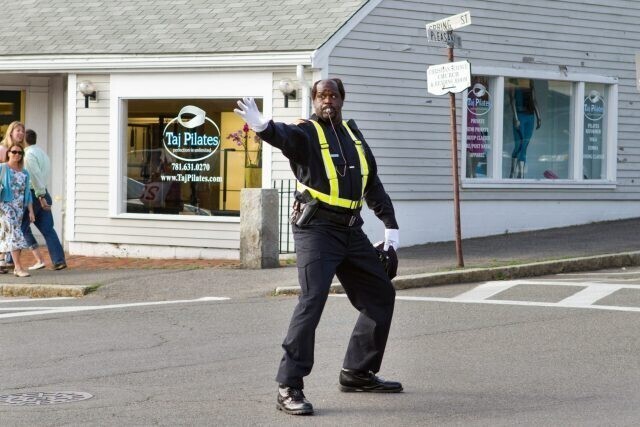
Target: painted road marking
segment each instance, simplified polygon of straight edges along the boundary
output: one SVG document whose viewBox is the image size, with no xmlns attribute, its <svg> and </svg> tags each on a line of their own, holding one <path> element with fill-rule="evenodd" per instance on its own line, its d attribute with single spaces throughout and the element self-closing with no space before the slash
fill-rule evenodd
<svg viewBox="0 0 640 427">
<path fill-rule="evenodd" d="M 616 292 L 624 287 L 618 285 L 600 284 L 598 285 L 590 285 L 570 296 L 558 302 L 560 304 L 579 307 L 591 305 L 595 303 L 599 300 Z"/>
<path fill-rule="evenodd" d="M 509 305 L 539 307 L 574 308 L 634 312 L 640 312 L 640 307 L 598 305 L 594 303 L 622 289 L 634 289 L 640 291 L 640 285 L 584 282 L 579 283 L 554 280 L 535 280 L 492 281 L 481 284 L 472 289 L 461 294 L 450 298 L 434 297 L 396 296 L 396 300 L 457 303 L 475 304 Z M 538 302 L 515 300 L 499 300 L 490 298 L 515 286 L 520 285 L 538 285 L 571 287 L 582 288 L 572 295 L 557 302 Z M 330 294 L 336 297 L 346 297 L 346 294 Z"/>
<path fill-rule="evenodd" d="M 489 282 L 476 287 L 464 293 L 457 296 L 453 297 L 453 299 L 460 300 L 485 300 L 514 286 L 514 284 L 507 282 Z"/>
<path fill-rule="evenodd" d="M 136 307 L 162 305 L 194 303 L 200 302 L 219 301 L 229 300 L 231 298 L 223 297 L 204 297 L 199 299 L 185 300 L 159 301 L 105 305 L 93 306 L 71 306 L 49 307 L 29 307 L 27 306 L 11 308 L 11 310 L 27 310 L 15 313 L 0 314 L 0 319 L 18 317 L 52 314 L 67 313 L 72 313 L 86 311 L 103 310 Z"/>
</svg>

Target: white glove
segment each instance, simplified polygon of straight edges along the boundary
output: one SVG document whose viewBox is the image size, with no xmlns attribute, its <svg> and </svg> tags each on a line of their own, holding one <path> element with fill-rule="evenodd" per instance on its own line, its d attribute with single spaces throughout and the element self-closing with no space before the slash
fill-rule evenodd
<svg viewBox="0 0 640 427">
<path fill-rule="evenodd" d="M 397 229 L 385 229 L 385 237 L 383 249 L 386 252 L 391 245 L 396 251 L 398 249 L 399 243 L 399 230 Z"/>
<path fill-rule="evenodd" d="M 253 98 L 245 97 L 237 102 L 239 109 L 234 109 L 234 112 L 242 118 L 249 126 L 253 130 L 257 132 L 263 131 L 267 128 L 269 121 L 262 116 Z"/>
</svg>

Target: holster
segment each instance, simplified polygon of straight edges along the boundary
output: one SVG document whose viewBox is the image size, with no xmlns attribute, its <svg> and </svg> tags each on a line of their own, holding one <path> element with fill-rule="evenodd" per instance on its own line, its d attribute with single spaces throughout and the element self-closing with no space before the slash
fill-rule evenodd
<svg viewBox="0 0 640 427">
<path fill-rule="evenodd" d="M 291 224 L 295 224 L 296 226 L 301 227 L 309 223 L 317 211 L 319 204 L 318 200 L 314 198 L 305 190 L 300 196 L 303 201 L 296 199 L 293 204 L 293 208 L 290 220 Z"/>
</svg>

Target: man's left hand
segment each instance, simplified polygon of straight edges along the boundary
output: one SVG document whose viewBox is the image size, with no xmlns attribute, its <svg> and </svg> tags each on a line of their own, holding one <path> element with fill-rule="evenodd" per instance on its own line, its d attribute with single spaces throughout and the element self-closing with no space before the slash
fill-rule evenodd
<svg viewBox="0 0 640 427">
<path fill-rule="evenodd" d="M 50 210 L 51 208 L 47 201 L 44 197 L 42 197 L 38 199 L 43 210 Z"/>
<path fill-rule="evenodd" d="M 394 250 L 397 250 L 399 245 L 399 230 L 397 229 L 385 229 L 385 237 L 383 251 L 387 251 L 390 246 L 394 248 Z"/>
</svg>

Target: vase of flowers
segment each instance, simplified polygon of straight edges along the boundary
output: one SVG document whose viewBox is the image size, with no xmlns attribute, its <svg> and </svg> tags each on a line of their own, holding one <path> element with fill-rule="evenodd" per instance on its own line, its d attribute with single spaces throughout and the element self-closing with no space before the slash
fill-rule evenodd
<svg viewBox="0 0 640 427">
<path fill-rule="evenodd" d="M 245 188 L 260 188 L 261 184 L 262 172 L 261 168 L 262 162 L 262 139 L 256 133 L 252 131 L 245 122 L 243 128 L 229 134 L 226 138 L 235 142 L 238 147 L 242 147 L 244 154 L 245 180 Z"/>
</svg>

